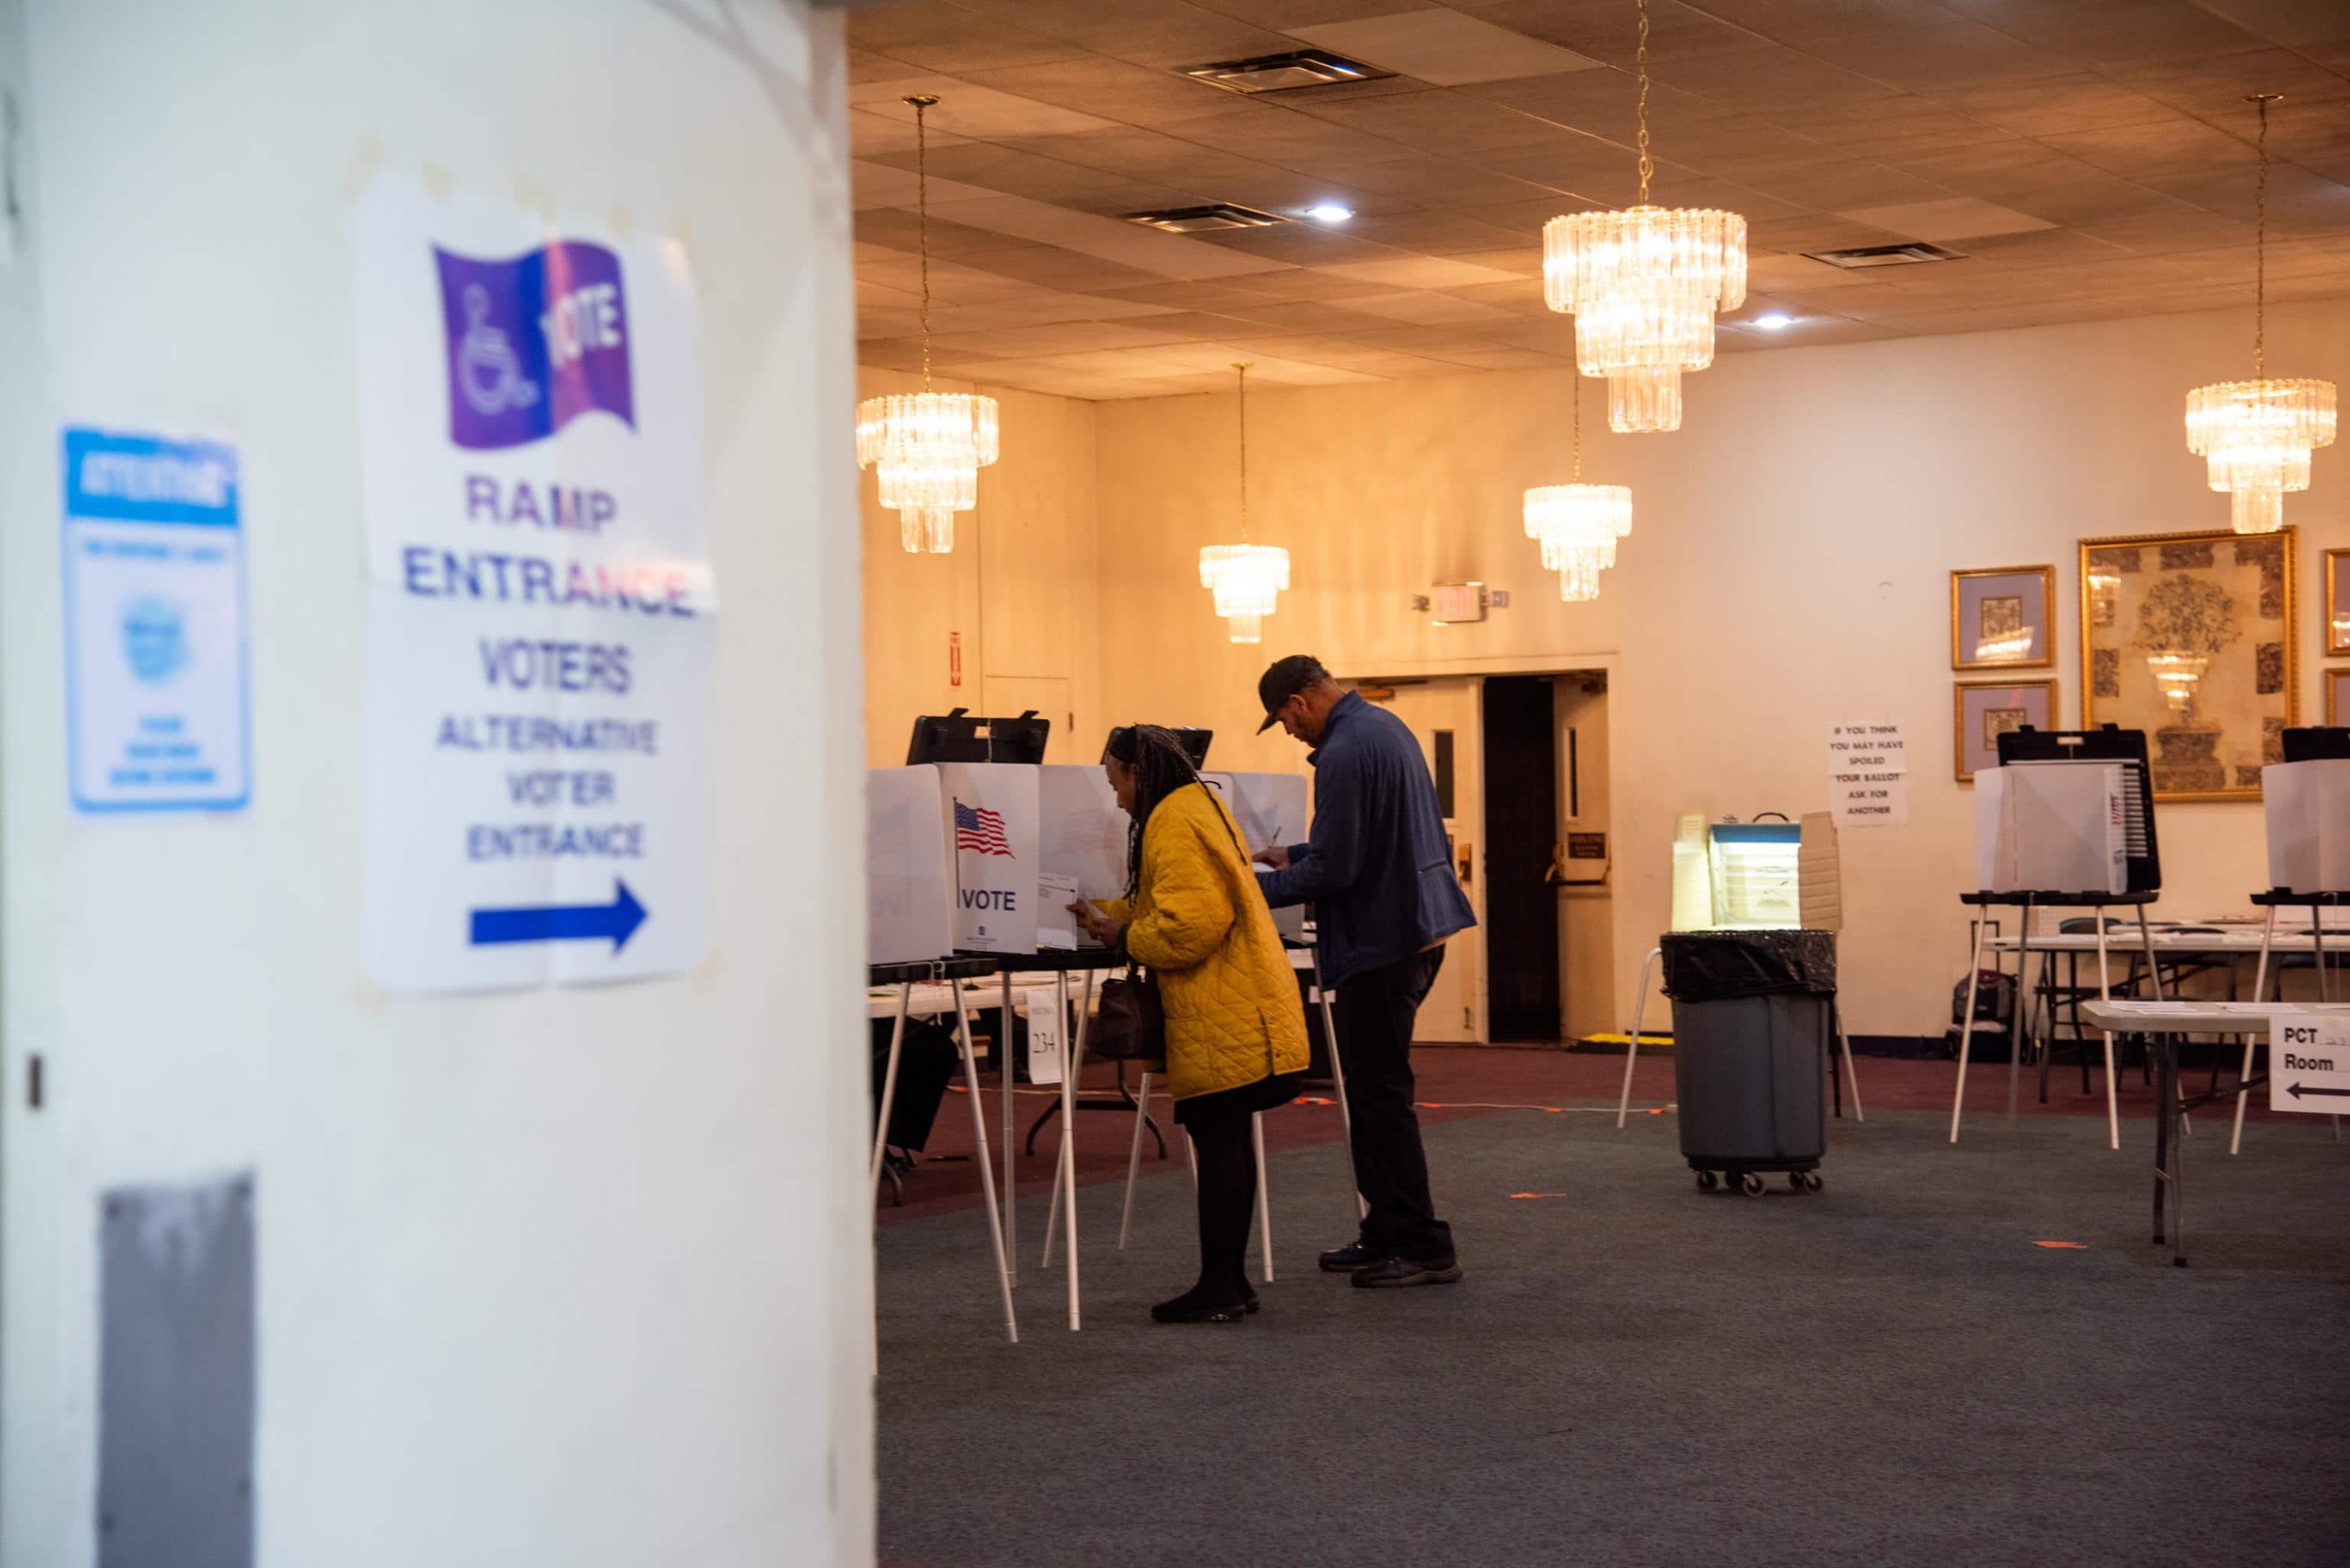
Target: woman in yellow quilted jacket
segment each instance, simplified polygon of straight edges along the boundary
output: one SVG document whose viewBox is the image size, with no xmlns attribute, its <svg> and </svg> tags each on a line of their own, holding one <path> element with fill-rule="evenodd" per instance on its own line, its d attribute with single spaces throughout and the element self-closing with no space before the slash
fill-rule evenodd
<svg viewBox="0 0 2350 1568">
<path fill-rule="evenodd" d="M 1128 895 L 1119 901 L 1071 907 L 1098 939 L 1146 967 L 1159 989 L 1166 1025 L 1167 1079 L 1178 1122 L 1190 1134 L 1197 1154 L 1201 1272 L 1194 1289 L 1152 1310 L 1161 1323 L 1239 1323 L 1258 1305 L 1243 1269 L 1256 1193 L 1253 1116 L 1293 1099 L 1308 1061 L 1308 1044 L 1297 984 L 1228 807 L 1199 775 L 1171 732 L 1139 724 L 1114 732 L 1105 766 L 1110 784 L 1130 817 Z"/>
</svg>

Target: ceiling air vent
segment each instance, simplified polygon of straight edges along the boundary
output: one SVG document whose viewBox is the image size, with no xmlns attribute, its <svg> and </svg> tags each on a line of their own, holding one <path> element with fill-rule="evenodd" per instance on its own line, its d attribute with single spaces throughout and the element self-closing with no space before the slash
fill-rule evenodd
<svg viewBox="0 0 2350 1568">
<path fill-rule="evenodd" d="M 1929 243 L 1914 242 L 1875 246 L 1858 247 L 1804 254 L 1811 259 L 1841 268 L 1855 269 L 1912 265 L 1965 259 L 1962 254 Z"/>
<path fill-rule="evenodd" d="M 1230 203 L 1213 203 L 1206 205 L 1124 214 L 1124 220 L 1173 234 L 1195 234 L 1226 230 L 1268 227 L 1287 221 L 1280 216 Z"/>
<path fill-rule="evenodd" d="M 1315 48 L 1187 67 L 1183 75 L 1227 90 L 1250 94 L 1391 78 L 1395 73 Z"/>
</svg>

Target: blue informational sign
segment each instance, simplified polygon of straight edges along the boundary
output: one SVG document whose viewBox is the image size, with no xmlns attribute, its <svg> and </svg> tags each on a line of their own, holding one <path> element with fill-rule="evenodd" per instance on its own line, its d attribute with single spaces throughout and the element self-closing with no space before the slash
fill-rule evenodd
<svg viewBox="0 0 2350 1568">
<path fill-rule="evenodd" d="M 237 460 L 234 449 L 219 443 L 69 428 L 63 432 L 63 542 L 69 785 L 75 808 L 86 812 L 242 809 L 250 797 L 249 675 Z"/>
</svg>

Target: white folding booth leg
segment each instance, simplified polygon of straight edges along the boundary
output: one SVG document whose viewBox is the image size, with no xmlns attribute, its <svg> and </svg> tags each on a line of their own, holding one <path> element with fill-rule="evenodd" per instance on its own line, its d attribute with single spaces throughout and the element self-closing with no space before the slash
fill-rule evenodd
<svg viewBox="0 0 2350 1568">
<path fill-rule="evenodd" d="M 983 1184 L 983 1208 L 985 1212 L 994 1254 L 996 1279 L 1005 1317 L 1008 1341 L 1018 1343 L 1015 1314 L 1011 1291 L 1011 1272 L 1000 1215 L 997 1209 L 983 1107 L 980 1096 L 975 1054 L 969 1021 L 968 999 L 958 985 L 956 992 L 957 1030 L 967 1097 L 970 1106 L 977 1163 Z"/>
<path fill-rule="evenodd" d="M 997 1047 L 1003 1147 L 1002 1210 L 1008 1268 L 1016 1283 L 1016 1205 L 1014 1038 L 1015 1031 L 1011 971 L 1007 967 L 1001 973 L 1001 1024 Z"/>
<path fill-rule="evenodd" d="M 1958 1139 L 1967 1072 L 1970 1062 L 1974 1009 L 1978 998 L 1981 957 L 1988 919 L 1980 916 L 1975 923 L 1975 937 L 1971 953 L 1966 997 L 1960 1022 L 1960 1052 L 1958 1062 L 1957 1079 L 1949 1139 L 1953 1145 Z"/>
<path fill-rule="evenodd" d="M 1068 1326 L 1072 1332 L 1080 1330 L 1081 1323 L 1075 1187 L 1074 1137 L 1076 1108 L 1076 1081 L 1083 1065 L 1085 1044 L 1091 1008 L 1094 973 L 1087 970 L 1073 1036 L 1066 1047 L 1063 1087 L 1062 1205 L 1058 1215 L 1063 1224 L 1067 1284 Z M 1066 975 L 1061 984 L 1066 993 Z"/>
<path fill-rule="evenodd" d="M 1145 1071 L 1140 1074 L 1136 1096 L 1136 1116 L 1130 1142 L 1129 1156 L 1117 1248 L 1124 1251 L 1128 1237 L 1136 1182 L 1138 1179 L 1141 1147 L 1148 1120 L 1148 1108 L 1152 1074 Z"/>
<path fill-rule="evenodd" d="M 2118 1151 L 2117 1089 L 2112 1033 L 2103 1032 L 2104 1064 L 2109 1121 L 2109 1147 Z M 2098 948 L 2098 974 L 2101 1001 L 2110 1001 L 2108 971 L 2106 929 L 2101 908 L 2096 916 Z M 2078 1016 L 2077 1004 L 2074 1015 L 2077 1027 Z"/>
<path fill-rule="evenodd" d="M 1845 1029 L 1839 1007 L 1835 1012 L 1836 1025 L 1844 1068 L 1845 1081 L 1852 1098 L 1856 1122 L 1865 1124 L 1865 1116 L 1857 1088 L 1857 1083 L 1848 1035 Z"/>
<path fill-rule="evenodd" d="M 2029 962 L 2032 909 L 2027 893 L 2020 921 L 2016 991 L 2011 1023 L 2011 1059 L 2008 1084 L 2007 1118 L 2012 1123 L 2017 1116 L 2021 1059 L 2024 1022 L 2028 1009 L 2030 968 Z M 2047 960 L 2043 955 L 2043 974 L 2046 979 Z"/>
<path fill-rule="evenodd" d="M 1257 1220 L 1261 1241 L 1262 1281 L 1269 1284 L 1274 1279 L 1273 1246 L 1270 1229 L 1269 1189 L 1267 1180 L 1262 1113 L 1253 1116 L 1253 1137 L 1257 1181 L 1256 1191 Z"/>
<path fill-rule="evenodd" d="M 1314 983 L 1325 1028 L 1325 1034 L 1342 1123 L 1342 1134 L 1348 1158 L 1348 1182 L 1353 1186 L 1351 1115 L 1330 990 L 1323 981 L 1317 945 L 1314 956 Z M 1355 1195 L 1358 1223 L 1367 1216 L 1367 1204 L 1357 1189 Z"/>
<path fill-rule="evenodd" d="M 1621 1130 L 1626 1125 L 1635 1063 L 1649 987 L 1651 968 L 1660 956 L 1661 950 L 1660 947 L 1652 949 L 1644 960 L 1635 1012 L 1628 1037 L 1626 1065 L 1619 1099 L 1617 1127 Z"/>
<path fill-rule="evenodd" d="M 2230 1152 L 2231 1157 L 2239 1154 L 2243 1128 L 2248 1095 L 2244 1086 L 2251 1075 L 2255 1046 L 2262 1039 L 2249 1033 L 2245 1036 L 2235 1105 Z M 2254 992 L 2251 1001 L 2257 1004 L 2264 999 L 2266 978 L 2277 919 L 2277 906 L 2271 906 L 2264 926 L 2263 937 L 2257 964 Z"/>
<path fill-rule="evenodd" d="M 878 1116 L 868 1186 L 877 1196 L 886 1152 L 886 1138 L 893 1106 L 912 984 L 910 981 L 900 983 L 899 1002 L 878 1110 Z"/>
</svg>

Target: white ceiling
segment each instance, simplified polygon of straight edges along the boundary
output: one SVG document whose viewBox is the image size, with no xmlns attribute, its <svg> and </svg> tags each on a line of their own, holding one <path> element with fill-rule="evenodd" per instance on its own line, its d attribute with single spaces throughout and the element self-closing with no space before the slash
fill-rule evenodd
<svg viewBox="0 0 2350 1568">
<path fill-rule="evenodd" d="M 852 12 L 850 72 L 861 360 L 907 369 L 920 362 L 912 92 L 929 92 L 934 366 L 944 376 L 1091 399 L 1223 389 L 1237 358 L 1261 381 L 1318 384 L 1557 365 L 1572 359 L 1572 320 L 1542 306 L 1539 229 L 1549 215 L 1633 201 L 1635 0 L 916 0 Z M 2350 0 L 1651 0 L 1653 200 L 1739 211 L 1750 221 L 1750 299 L 1720 334 L 1725 351 L 2198 310 L 2251 299 L 2256 91 L 2272 91 L 2269 298 L 2350 295 Z M 1243 97 L 1182 77 L 1180 67 L 1312 45 L 1399 73 L 1376 81 Z M 1354 220 L 1182 236 L 1120 222 L 1124 212 L 1221 201 L 1293 216 L 1318 201 L 1351 206 Z M 1805 250 L 1928 239 L 1965 254 L 1963 261 L 1856 274 L 1807 259 Z M 1796 318 L 1775 335 L 1748 324 L 1773 310 Z"/>
</svg>

